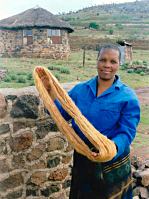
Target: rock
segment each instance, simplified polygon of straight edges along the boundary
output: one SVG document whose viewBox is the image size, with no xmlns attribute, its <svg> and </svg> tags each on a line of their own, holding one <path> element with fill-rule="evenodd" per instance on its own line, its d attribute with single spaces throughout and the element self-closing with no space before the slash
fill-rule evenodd
<svg viewBox="0 0 149 199">
<path fill-rule="evenodd" d="M 17 169 L 21 169 L 26 167 L 26 163 L 24 159 L 24 155 L 22 153 L 20 154 L 14 155 L 12 159 L 12 164 L 13 168 Z"/>
<path fill-rule="evenodd" d="M 141 181 L 143 186 L 147 187 L 148 185 L 149 187 L 149 169 L 147 169 L 141 172 L 140 173 L 140 174 L 142 180 Z"/>
<path fill-rule="evenodd" d="M 7 108 L 7 103 L 4 96 L 0 93 L 0 118 L 4 118 L 6 116 Z"/>
<path fill-rule="evenodd" d="M 9 177 L 4 180 L 0 182 L 0 191 L 2 192 L 6 192 L 8 188 L 9 189 L 12 189 L 17 187 L 24 183 L 23 177 L 22 177 L 21 173 L 18 173 L 14 175 L 10 175 Z"/>
<path fill-rule="evenodd" d="M 22 195 L 23 189 L 19 189 L 21 190 L 14 191 L 10 193 L 5 196 L 5 199 L 16 199 L 21 197 Z"/>
<path fill-rule="evenodd" d="M 149 160 L 146 160 L 144 164 L 145 164 L 145 168 L 149 168 Z"/>
<path fill-rule="evenodd" d="M 149 197 L 149 193 L 147 189 L 148 188 L 141 187 L 140 189 L 140 193 L 141 199 L 148 199 Z"/>
<path fill-rule="evenodd" d="M 65 168 L 61 169 L 58 169 L 54 171 L 51 171 L 48 178 L 50 180 L 57 181 L 61 181 L 65 179 L 68 173 L 68 170 Z"/>
<path fill-rule="evenodd" d="M 34 172 L 31 177 L 31 182 L 35 184 L 36 185 L 41 185 L 42 184 L 47 180 L 46 173 L 45 171 L 36 171 L 38 172 Z"/>
<path fill-rule="evenodd" d="M 39 100 L 36 96 L 30 95 L 22 95 L 22 96 L 17 98 L 17 99 L 14 103 L 12 109 L 10 113 L 11 117 L 15 118 L 22 117 L 36 119 L 38 116 L 38 110 Z"/>
<path fill-rule="evenodd" d="M 24 120 L 22 121 L 17 121 L 13 123 L 13 132 L 15 132 L 21 129 L 24 129 L 30 127 L 31 128 L 35 126 L 35 122 L 33 121 L 28 121 Z"/>
<path fill-rule="evenodd" d="M 139 196 L 135 196 L 135 197 L 132 198 L 134 199 L 139 199 Z"/>
<path fill-rule="evenodd" d="M 15 152 L 19 152 L 29 148 L 32 144 L 33 139 L 32 132 L 30 132 L 28 131 L 20 135 L 15 136 L 10 139 L 10 148 Z"/>
<path fill-rule="evenodd" d="M 63 138 L 59 136 L 58 138 L 58 136 L 56 137 L 51 138 L 47 144 L 47 150 L 48 152 L 56 150 L 60 150 L 64 149 L 65 143 L 65 142 L 64 138 Z"/>
<path fill-rule="evenodd" d="M 4 134 L 9 132 L 10 130 L 9 124 L 3 124 L 1 125 L 0 126 L 0 134 Z"/>
<path fill-rule="evenodd" d="M 38 122 L 36 123 L 37 127 L 36 134 L 37 135 L 37 139 L 43 139 L 48 133 L 52 131 L 52 132 L 56 131 L 54 132 L 58 131 L 58 129 L 56 125 L 53 121 L 54 120 L 50 120 L 46 121 Z"/>
<path fill-rule="evenodd" d="M 72 160 L 72 155 L 64 155 L 66 156 L 62 156 L 62 163 L 67 164 Z"/>
<path fill-rule="evenodd" d="M 51 158 L 47 160 L 47 167 L 50 168 L 56 167 L 60 162 L 60 158 L 58 157 L 54 157 L 56 158 Z"/>
<path fill-rule="evenodd" d="M 46 145 L 44 143 L 40 143 L 34 147 L 28 155 L 27 153 L 27 160 L 29 161 L 33 161 L 40 158 L 44 151 L 45 151 Z"/>
<path fill-rule="evenodd" d="M 132 156 L 131 159 L 131 163 L 136 169 L 140 169 L 141 166 L 142 168 L 143 162 L 141 158 L 136 156 Z"/>
<path fill-rule="evenodd" d="M 7 95 L 6 98 L 8 100 L 14 101 L 17 97 L 16 95 Z"/>
<path fill-rule="evenodd" d="M 30 167 L 31 170 L 38 169 L 45 169 L 46 167 L 46 162 L 45 164 L 44 160 L 39 160 L 41 161 L 37 162 L 31 166 Z"/>
<path fill-rule="evenodd" d="M 59 191 L 60 190 L 60 186 L 59 185 L 55 185 L 54 184 L 50 185 L 50 186 L 45 188 L 41 190 L 41 195 L 47 197 L 48 197 L 53 193 L 55 193 Z"/>
<path fill-rule="evenodd" d="M 62 187 L 65 189 L 71 186 L 71 180 L 70 179 L 66 180 L 63 184 Z"/>
<path fill-rule="evenodd" d="M 0 173 L 6 173 L 10 171 L 10 166 L 8 162 L 8 160 L 5 156 L 4 158 L 1 158 L 0 161 Z"/>
<path fill-rule="evenodd" d="M 133 195 L 136 196 L 140 196 L 141 198 L 142 199 L 148 199 L 149 198 L 149 194 L 147 188 L 139 186 L 140 187 L 136 187 L 133 191 Z"/>
</svg>

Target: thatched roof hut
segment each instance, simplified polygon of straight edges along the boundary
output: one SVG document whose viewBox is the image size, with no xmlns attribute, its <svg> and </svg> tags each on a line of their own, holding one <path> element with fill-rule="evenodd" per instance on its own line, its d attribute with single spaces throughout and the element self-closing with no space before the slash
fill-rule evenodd
<svg viewBox="0 0 149 199">
<path fill-rule="evenodd" d="M 57 17 L 48 11 L 42 8 L 32 8 L 21 13 L 7 18 L 0 21 L 0 35 L 2 39 L 0 39 L 0 54 L 5 55 L 14 56 L 12 55 L 19 56 L 27 56 L 44 57 L 66 57 L 70 51 L 68 41 L 68 34 L 74 31 L 72 27 L 66 22 L 61 20 Z M 61 56 L 56 56 L 52 53 L 52 56 L 50 54 L 50 52 L 57 52 L 67 51 L 67 53 L 59 53 L 61 54 L 65 54 L 64 56 L 60 55 Z"/>
<path fill-rule="evenodd" d="M 61 20 L 57 17 L 45 9 L 41 8 L 32 8 L 21 13 L 5 19 L 1 20 L 0 21 L 0 28 L 3 29 L 20 29 L 37 27 L 40 28 L 38 27 L 44 28 L 42 27 L 51 28 L 59 28 L 68 30 L 69 33 L 73 32 L 73 29 L 68 23 Z"/>
</svg>

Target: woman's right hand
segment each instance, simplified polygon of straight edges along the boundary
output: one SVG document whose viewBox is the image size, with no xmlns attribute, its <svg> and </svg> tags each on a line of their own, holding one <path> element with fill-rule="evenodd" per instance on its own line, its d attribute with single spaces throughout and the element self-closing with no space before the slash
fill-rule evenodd
<svg viewBox="0 0 149 199">
<path fill-rule="evenodd" d="M 48 77 L 47 76 L 43 68 L 39 66 L 39 67 L 36 68 L 36 70 L 40 78 L 44 85 L 44 86 L 50 95 L 53 100 L 57 99 L 56 98 L 51 90 Z"/>
</svg>

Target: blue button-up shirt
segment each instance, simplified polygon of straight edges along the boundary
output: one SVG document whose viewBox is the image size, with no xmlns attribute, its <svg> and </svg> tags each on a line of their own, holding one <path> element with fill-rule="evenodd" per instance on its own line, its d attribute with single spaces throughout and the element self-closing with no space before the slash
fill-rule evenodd
<svg viewBox="0 0 149 199">
<path fill-rule="evenodd" d="M 69 91 L 69 95 L 78 107 L 82 113 L 95 128 L 104 135 L 108 137 L 109 139 L 113 140 L 117 147 L 118 152 L 115 159 L 120 156 L 126 151 L 128 151 L 130 145 L 136 134 L 136 128 L 139 122 L 140 118 L 140 108 L 137 96 L 133 90 L 121 82 L 118 76 L 115 77 L 115 80 L 111 87 L 109 88 L 97 97 L 96 93 L 97 93 L 98 78 L 97 76 L 87 81 L 79 84 Z M 73 119 L 72 121 L 72 126 L 78 135 L 87 143 L 89 143 L 87 139 L 76 124 Z M 71 119 L 71 118 L 62 108 L 58 102 L 55 102 L 64 118 L 67 120 Z"/>
</svg>

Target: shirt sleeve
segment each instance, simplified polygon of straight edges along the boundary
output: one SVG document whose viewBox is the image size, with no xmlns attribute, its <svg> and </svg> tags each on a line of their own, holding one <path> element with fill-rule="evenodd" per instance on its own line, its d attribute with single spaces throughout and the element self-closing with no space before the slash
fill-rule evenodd
<svg viewBox="0 0 149 199">
<path fill-rule="evenodd" d="M 139 103 L 137 99 L 133 99 L 129 101 L 128 101 L 123 108 L 116 132 L 116 136 L 112 138 L 117 147 L 117 153 L 114 159 L 116 159 L 121 155 L 122 155 L 126 148 L 128 148 L 135 137 L 136 133 L 136 129 L 138 124 L 140 120 L 140 107 Z"/>
<path fill-rule="evenodd" d="M 65 119 L 65 120 L 69 121 L 71 118 L 71 117 L 63 108 L 59 101 L 56 99 L 54 102 L 61 114 Z M 76 88 L 78 86 L 73 87 L 68 93 L 68 94 L 75 103 L 76 99 Z M 45 112 L 50 115 L 49 111 L 46 109 L 45 108 Z"/>
</svg>

